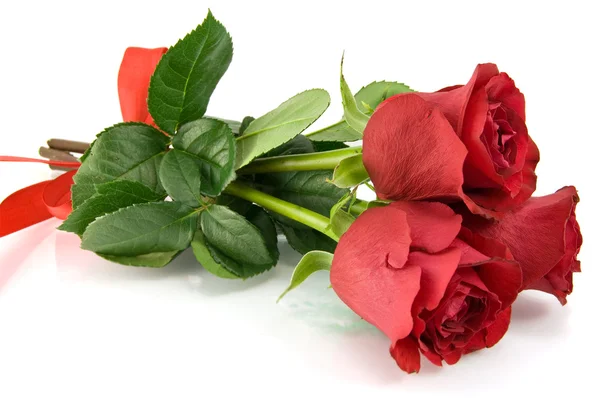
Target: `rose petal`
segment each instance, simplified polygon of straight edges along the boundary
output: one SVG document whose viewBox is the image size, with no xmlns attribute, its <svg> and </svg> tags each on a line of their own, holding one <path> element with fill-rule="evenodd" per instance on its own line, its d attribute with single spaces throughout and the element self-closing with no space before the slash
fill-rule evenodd
<svg viewBox="0 0 600 398">
<path fill-rule="evenodd" d="M 388 207 L 398 208 L 405 212 L 410 229 L 411 245 L 413 247 L 433 253 L 441 251 L 448 247 L 458 234 L 461 228 L 462 217 L 454 212 L 451 208 L 444 204 L 435 202 L 417 202 L 400 201 L 390 204 Z"/>
<path fill-rule="evenodd" d="M 538 290 L 550 294 L 555 295 L 559 301 L 563 306 L 567 304 L 567 292 L 556 290 L 548 279 L 543 278 L 530 284 L 527 289 Z"/>
<path fill-rule="evenodd" d="M 493 188 L 502 183 L 502 179 L 496 172 L 492 159 L 481 138 L 486 122 L 490 103 L 485 85 L 495 76 L 499 75 L 499 70 L 495 64 L 480 64 L 476 68 L 470 81 L 465 87 L 470 87 L 471 90 L 467 99 L 457 127 L 457 132 L 468 150 L 468 155 L 465 161 L 465 192 L 469 187 L 484 188 Z"/>
<path fill-rule="evenodd" d="M 582 236 L 573 211 L 565 227 L 565 253 L 557 265 L 546 274 L 545 278 L 533 283 L 529 288 L 543 291 L 554 295 L 558 298 L 562 305 L 566 305 L 566 296 L 572 292 L 573 288 L 573 272 L 581 272 L 580 262 L 577 258 L 582 242 Z"/>
<path fill-rule="evenodd" d="M 363 150 L 363 161 L 380 198 L 394 200 L 426 200 L 442 199 L 457 200 L 460 196 L 463 179 L 462 167 L 467 150 L 460 141 L 451 126 L 439 110 L 414 94 L 402 94 L 388 99 L 373 115 L 365 128 Z"/>
<path fill-rule="evenodd" d="M 574 256 L 569 256 L 568 253 L 576 253 L 581 243 L 580 237 L 574 239 L 574 243 L 566 241 L 566 228 L 578 201 L 577 193 L 575 187 L 565 187 L 554 194 L 530 199 L 514 211 L 509 213 L 499 222 L 487 222 L 471 217 L 466 217 L 465 224 L 474 231 L 482 235 L 503 241 L 509 248 L 515 259 L 520 264 L 523 274 L 523 282 L 522 289 L 535 288 L 540 288 L 540 280 L 552 271 L 557 265 L 563 267 L 562 261 L 566 254 L 568 258 L 566 267 L 572 272 L 578 268 Z"/>
<path fill-rule="evenodd" d="M 499 71 L 496 65 L 488 63 L 489 64 L 478 64 L 471 78 L 467 84 L 463 86 L 455 86 L 446 88 L 434 93 L 418 93 L 422 98 L 436 105 L 444 114 L 459 136 L 462 136 L 463 123 L 468 104 L 473 92 L 485 87 L 490 78 L 498 74 Z M 481 120 L 481 132 L 483 129 L 483 124 L 486 120 Z"/>
<path fill-rule="evenodd" d="M 508 329 L 510 323 L 511 315 L 511 307 L 509 306 L 497 315 L 496 321 L 492 324 L 486 329 L 485 338 L 486 347 L 489 348 L 493 346 L 504 336 Z"/>
<path fill-rule="evenodd" d="M 424 344 L 420 343 L 420 346 L 422 354 L 432 363 L 437 366 L 442 366 L 442 358 L 437 354 L 433 352 L 429 351 L 429 350 Z"/>
<path fill-rule="evenodd" d="M 507 122 L 513 131 L 509 141 L 512 148 L 512 164 L 508 167 L 502 170 L 498 170 L 498 173 L 506 178 L 508 178 L 522 170 L 527 159 L 529 143 L 532 141 L 528 134 L 528 130 L 524 121 L 517 115 L 515 110 L 510 109 L 506 110 L 508 120 Z M 522 182 L 522 178 L 519 187 L 519 189 Z"/>
<path fill-rule="evenodd" d="M 463 226 L 458 237 L 457 241 L 463 241 L 463 244 L 470 248 L 468 253 L 463 252 L 463 258 L 461 258 L 461 265 L 467 264 L 471 264 L 487 260 L 491 258 L 498 258 L 510 260 L 514 259 L 510 251 L 507 246 L 497 239 L 486 237 L 475 233 L 468 228 Z M 486 220 L 479 218 L 481 222 L 486 223 Z M 471 215 L 466 216 L 470 219 L 475 218 Z M 472 251 L 477 251 L 480 255 L 477 255 Z M 480 259 L 480 261 L 475 260 Z"/>
<path fill-rule="evenodd" d="M 514 198 L 512 202 L 514 206 L 522 204 L 525 200 L 529 199 L 536 189 L 537 179 L 537 175 L 535 174 L 535 170 L 540 159 L 540 154 L 537 146 L 533 140 L 529 137 L 527 151 L 523 168 L 521 172 L 522 176 L 521 190 L 518 195 Z"/>
<path fill-rule="evenodd" d="M 516 182 L 510 182 L 513 179 L 518 182 L 518 187 L 514 187 L 514 192 L 508 191 L 500 187 L 494 188 L 471 190 L 465 187 L 465 192 L 471 199 L 475 205 L 468 208 L 475 214 L 479 214 L 490 218 L 489 216 L 499 219 L 503 217 L 503 213 L 521 204 L 530 197 L 536 188 L 537 177 L 535 173 L 535 169 L 540 158 L 538 149 L 535 143 L 528 137 L 528 145 L 523 168 L 520 173 L 514 175 L 503 183 L 509 186 Z M 512 193 L 519 191 L 514 197 Z M 466 181 L 470 181 L 468 177 L 465 177 Z"/>
<path fill-rule="evenodd" d="M 400 368 L 408 373 L 418 373 L 420 369 L 420 355 L 417 342 L 411 336 L 397 341 L 390 346 L 390 353 Z"/>
<path fill-rule="evenodd" d="M 504 213 L 524 202 L 535 191 L 536 177 L 534 171 L 540 157 L 535 146 L 529 137 L 525 123 L 525 99 L 507 73 L 500 73 L 495 64 L 482 64 L 477 66 L 470 80 L 466 85 L 449 87 L 434 93 L 418 93 L 418 95 L 441 110 L 467 149 L 467 155 L 464 162 L 463 189 L 459 194 L 470 211 L 483 217 L 500 219 Z M 505 147 L 501 153 L 497 147 L 499 138 Z M 497 131 L 500 127 L 506 136 L 499 137 Z"/>
<path fill-rule="evenodd" d="M 491 78 L 486 85 L 487 94 L 491 101 L 501 101 L 507 107 L 515 111 L 522 121 L 526 121 L 525 110 L 525 97 L 516 86 L 512 78 L 511 78 L 504 72 L 502 72 Z"/>
<path fill-rule="evenodd" d="M 404 211 L 394 207 L 388 206 L 383 208 L 375 208 L 367 210 L 356 220 L 342 237 L 336 248 L 330 275 L 332 287 L 341 299 L 360 316 L 380 329 L 393 341 L 402 339 L 410 334 L 413 326 L 411 308 L 420 286 L 421 270 L 418 266 L 406 266 L 410 244 L 409 229 Z"/>
<path fill-rule="evenodd" d="M 487 94 L 483 88 L 476 91 L 474 91 L 469 101 L 469 105 L 464 117 L 465 121 L 461 135 L 461 139 L 469 152 L 465 160 L 464 174 L 465 172 L 465 190 L 467 191 L 471 188 L 494 188 L 501 186 L 503 179 L 496 171 L 492 158 L 485 144 L 481 139 L 483 133 L 488 112 L 489 105 Z"/>
<path fill-rule="evenodd" d="M 443 297 L 449 282 L 456 270 L 461 256 L 460 249 L 453 248 L 436 254 L 430 254 L 422 252 L 414 252 L 410 253 L 407 265 L 414 265 L 421 268 L 421 275 L 420 290 L 414 302 L 418 312 L 424 308 L 430 311 L 435 309 Z"/>
<path fill-rule="evenodd" d="M 503 216 L 503 212 L 494 210 L 494 207 L 489 208 L 483 207 L 476 203 L 475 200 L 470 197 L 471 195 L 478 199 L 478 197 L 495 197 L 497 194 L 497 190 L 491 189 L 492 190 L 480 189 L 475 194 L 472 192 L 469 194 L 461 193 L 461 197 L 465 206 L 469 211 L 470 213 L 481 216 L 487 219 L 501 219 Z"/>
<path fill-rule="evenodd" d="M 457 237 L 450 246 L 462 251 L 461 252 L 460 266 L 469 266 L 472 264 L 483 262 L 489 260 L 490 257 L 482 253 L 461 239 Z"/>
<path fill-rule="evenodd" d="M 485 348 L 486 348 L 485 337 L 486 331 L 485 329 L 480 331 L 473 336 L 462 350 L 463 355 Z"/>
<path fill-rule="evenodd" d="M 510 322 L 511 312 L 511 308 L 510 306 L 498 313 L 495 321 L 485 329 L 482 330 L 475 335 L 463 349 L 463 354 L 467 354 L 484 348 L 489 348 L 493 346 L 504 336 L 508 329 Z"/>
<path fill-rule="evenodd" d="M 455 350 L 444 354 L 443 358 L 446 362 L 447 364 L 452 365 L 456 364 L 460 359 L 462 355 L 462 354 L 461 350 Z"/>
<path fill-rule="evenodd" d="M 509 307 L 515 300 L 520 290 L 522 283 L 522 273 L 519 264 L 515 261 L 499 259 L 492 259 L 477 266 L 477 271 L 479 276 L 488 289 L 496 295 L 502 304 L 503 309 Z"/>
<path fill-rule="evenodd" d="M 122 115 L 125 122 L 133 121 L 154 124 L 152 119 L 148 112 L 147 99 L 150 79 L 156 67 L 162 56 L 167 50 L 167 48 L 148 49 L 144 48 L 131 47 L 126 49 L 119 72 L 118 79 L 118 89 Z"/>
<path fill-rule="evenodd" d="M 476 271 L 472 268 L 460 268 L 458 272 L 457 279 L 460 281 L 461 285 L 469 285 L 477 288 L 484 292 L 489 292 L 489 290 L 485 284 L 481 279 Z"/>
</svg>

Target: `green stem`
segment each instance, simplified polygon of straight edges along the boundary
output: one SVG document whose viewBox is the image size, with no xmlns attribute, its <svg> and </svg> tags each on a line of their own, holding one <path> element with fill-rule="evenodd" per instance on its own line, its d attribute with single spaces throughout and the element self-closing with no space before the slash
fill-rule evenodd
<svg viewBox="0 0 600 398">
<path fill-rule="evenodd" d="M 275 172 L 298 171 L 323 170 L 333 170 L 343 159 L 362 152 L 362 147 L 351 147 L 341 149 L 314 153 L 278 156 L 254 160 L 252 163 L 237 171 L 237 175 Z"/>
<path fill-rule="evenodd" d="M 354 204 L 350 207 L 350 213 L 351 213 L 355 215 L 359 215 L 361 214 L 368 209 L 369 201 L 366 201 L 357 199 Z"/>
<path fill-rule="evenodd" d="M 266 209 L 282 215 L 301 223 L 324 234 L 329 237 L 337 241 L 339 239 L 335 233 L 329 228 L 330 222 L 329 218 L 310 210 L 289 202 L 277 198 L 239 182 L 234 180 L 225 190 L 225 193 L 238 197 L 257 204 Z"/>
</svg>

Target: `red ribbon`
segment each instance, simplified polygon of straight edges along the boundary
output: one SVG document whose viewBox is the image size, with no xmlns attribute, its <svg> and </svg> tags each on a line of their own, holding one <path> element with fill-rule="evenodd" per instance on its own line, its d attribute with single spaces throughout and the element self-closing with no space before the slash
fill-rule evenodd
<svg viewBox="0 0 600 398">
<path fill-rule="evenodd" d="M 154 122 L 148 111 L 147 100 L 147 95 L 149 87 L 150 79 L 157 65 L 161 58 L 167 50 L 167 48 L 148 49 L 144 48 L 130 47 L 125 52 L 120 68 L 118 78 L 118 91 L 122 114 L 124 122 L 140 122 L 149 124 L 155 126 Z"/>
<path fill-rule="evenodd" d="M 76 170 L 72 170 L 52 180 L 45 181 L 22 189 L 7 197 L 0 205 L 0 237 L 10 234 L 53 217 L 66 220 L 72 209 L 70 190 Z M 0 156 L 0 161 L 17 162 L 38 162 L 58 166 L 78 168 L 81 163 L 75 162 L 52 161 L 8 156 Z"/>
<path fill-rule="evenodd" d="M 53 217 L 65 220 L 72 210 L 71 188 L 76 170 L 72 170 L 52 180 L 45 181 L 22 189 L 10 195 L 0 205 L 0 237 L 10 234 Z M 134 121 L 143 122 L 155 125 L 147 109 L 146 100 L 150 78 L 163 54 L 167 51 L 167 48 L 148 49 L 131 47 L 127 49 L 123 58 L 118 77 L 119 97 L 124 121 Z M 78 169 L 81 163 L 27 158 L 10 156 L 0 156 L 0 162 L 32 162 Z"/>
</svg>

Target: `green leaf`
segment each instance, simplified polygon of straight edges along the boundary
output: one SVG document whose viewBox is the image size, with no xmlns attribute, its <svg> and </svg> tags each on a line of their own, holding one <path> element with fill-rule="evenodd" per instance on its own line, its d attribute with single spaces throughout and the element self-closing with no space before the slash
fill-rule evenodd
<svg viewBox="0 0 600 398">
<path fill-rule="evenodd" d="M 341 209 L 335 212 L 331 218 L 331 222 L 330 226 L 332 231 L 340 238 L 350 227 L 355 220 L 354 216 Z"/>
<path fill-rule="evenodd" d="M 273 173 L 257 176 L 257 182 L 263 185 L 264 190 L 277 197 L 284 200 L 314 211 L 325 216 L 329 216 L 330 210 L 349 190 L 339 188 L 327 181 L 331 176 L 331 171 L 327 170 L 319 170 L 317 171 L 306 171 Z M 295 221 L 293 225 L 299 225 Z"/>
<path fill-rule="evenodd" d="M 370 114 L 374 113 L 374 109 L 367 103 L 363 101 L 361 104 L 363 108 L 363 109 L 360 110 L 366 113 L 366 114 Z"/>
<path fill-rule="evenodd" d="M 216 204 L 226 206 L 232 210 L 242 215 L 246 214 L 250 209 L 253 206 L 252 203 L 234 196 L 226 194 L 220 194 L 216 200 Z"/>
<path fill-rule="evenodd" d="M 365 127 L 369 119 L 369 117 L 362 112 L 358 107 L 357 102 L 346 81 L 343 74 L 343 56 L 340 67 L 340 86 L 342 98 L 342 102 L 344 111 L 344 119 L 350 127 L 362 135 Z"/>
<path fill-rule="evenodd" d="M 160 268 L 165 266 L 173 260 L 182 251 L 172 251 L 168 252 L 159 252 L 151 253 L 135 256 L 118 256 L 99 254 L 99 256 L 107 260 L 124 265 L 156 268 Z"/>
<path fill-rule="evenodd" d="M 262 208 L 247 201 L 227 194 L 223 194 L 218 197 L 216 203 L 225 206 L 244 217 L 255 226 L 259 229 L 271 254 L 272 260 L 277 261 L 279 257 L 279 251 L 277 245 L 277 231 L 274 222 L 266 211 Z"/>
<path fill-rule="evenodd" d="M 190 243 L 197 226 L 198 211 L 177 202 L 158 202 L 133 205 L 104 216 L 91 223 L 83 234 L 81 248 L 105 255 L 122 256 L 129 257 L 158 252 L 167 252 L 184 250 Z"/>
<path fill-rule="evenodd" d="M 394 202 L 390 201 L 378 200 L 375 200 L 373 201 L 368 202 L 367 207 L 367 209 L 382 207 L 385 207 Z"/>
<path fill-rule="evenodd" d="M 79 159 L 82 164 L 88 157 L 89 156 L 93 146 L 95 142 L 94 140 L 87 149 L 82 155 Z"/>
<path fill-rule="evenodd" d="M 163 171 L 161 167 L 161 181 L 171 196 L 177 200 L 190 201 L 198 198 L 200 192 L 209 196 L 217 196 L 236 176 L 233 168 L 235 159 L 235 141 L 232 131 L 226 123 L 213 119 L 201 119 L 183 125 L 173 140 L 173 147 L 178 151 L 178 155 L 173 155 L 164 170 L 165 175 L 163 179 Z M 181 200 L 171 194 L 182 189 L 187 193 L 178 192 L 180 197 L 184 195 Z"/>
<path fill-rule="evenodd" d="M 371 201 L 367 201 L 359 200 L 354 197 L 352 201 L 347 208 L 351 209 L 348 211 L 352 216 L 357 217 L 359 216 L 367 210 L 373 208 L 380 207 L 384 207 L 392 203 L 392 201 L 376 200 Z M 333 215 L 333 208 L 332 213 Z"/>
<path fill-rule="evenodd" d="M 357 141 L 362 139 L 362 134 L 353 129 L 345 120 L 341 120 L 341 121 L 317 131 L 312 132 L 305 135 L 312 141 L 317 142 L 321 141 L 336 142 L 350 142 Z"/>
<path fill-rule="evenodd" d="M 202 229 L 213 258 L 230 272 L 242 278 L 247 278 L 261 273 L 273 267 L 277 261 L 273 257 L 268 245 L 260 230 L 243 216 L 221 205 L 213 205 L 202 213 L 201 220 Z"/>
<path fill-rule="evenodd" d="M 337 244 L 334 240 L 319 232 L 312 229 L 293 226 L 288 225 L 279 221 L 278 224 L 285 236 L 290 246 L 296 251 L 302 254 L 305 254 L 314 250 L 320 250 L 334 253 Z"/>
<path fill-rule="evenodd" d="M 332 141 L 312 141 L 313 147 L 316 152 L 321 152 L 334 150 L 339 149 L 347 148 L 350 147 L 342 142 Z"/>
<path fill-rule="evenodd" d="M 303 131 L 322 115 L 329 105 L 330 101 L 329 94 L 323 89 L 314 89 L 300 93 L 286 101 L 274 110 L 250 123 L 243 135 L 237 138 L 236 170 L 243 167 L 257 157 L 282 144 L 292 139 Z"/>
<path fill-rule="evenodd" d="M 354 96 L 356 104 L 362 104 L 358 108 L 362 113 L 369 114 L 382 102 L 390 97 L 401 93 L 414 91 L 407 86 L 401 83 L 383 81 L 375 82 L 363 87 Z M 311 141 L 317 142 L 321 141 L 350 142 L 362 139 L 362 134 L 353 129 L 344 119 L 337 123 L 320 130 L 306 134 Z M 366 108 L 363 104 L 367 104 Z"/>
<path fill-rule="evenodd" d="M 251 116 L 247 116 L 242 120 L 238 135 L 242 135 L 246 130 L 250 124 L 252 122 L 256 119 L 255 118 Z"/>
<path fill-rule="evenodd" d="M 333 177 L 331 182 L 335 185 L 341 188 L 350 188 L 361 184 L 369 179 L 369 176 L 364 166 L 362 159 L 362 154 L 357 154 L 343 159 L 334 170 Z"/>
<path fill-rule="evenodd" d="M 331 208 L 329 217 L 332 219 L 335 213 L 346 208 L 348 208 L 348 205 L 355 201 L 356 196 L 356 192 L 349 192 L 341 198 L 339 200 L 335 205 Z"/>
<path fill-rule="evenodd" d="M 201 191 L 202 176 L 200 170 L 202 166 L 196 158 L 184 151 L 173 149 L 165 155 L 160 167 L 159 172 L 160 179 L 163 186 L 171 198 L 188 206 L 196 208 L 202 204 Z"/>
<path fill-rule="evenodd" d="M 339 238 L 347 231 L 351 224 L 355 221 L 355 217 L 349 213 L 348 209 L 356 200 L 356 192 L 351 192 L 339 200 L 330 210 L 330 225 L 329 227 Z"/>
<path fill-rule="evenodd" d="M 242 123 L 238 121 L 231 120 L 208 116 L 204 118 L 207 119 L 211 119 L 219 121 L 225 123 L 229 128 L 233 134 L 235 136 L 240 134 L 239 131 L 242 125 Z"/>
<path fill-rule="evenodd" d="M 312 274 L 318 271 L 325 270 L 330 271 L 333 258 L 333 254 L 322 251 L 312 251 L 306 254 L 305 254 L 296 267 L 292 275 L 291 281 L 288 287 L 279 297 L 277 301 L 278 302 L 289 292 L 299 286 L 303 282 Z"/>
<path fill-rule="evenodd" d="M 356 103 L 368 105 L 366 106 L 362 105 L 358 108 L 364 113 L 372 113 L 372 110 L 376 109 L 383 101 L 395 95 L 414 91 L 408 86 L 402 83 L 383 81 L 377 81 L 371 83 L 368 85 L 361 88 L 355 96 Z"/>
<path fill-rule="evenodd" d="M 151 115 L 158 126 L 166 132 L 172 134 L 176 132 L 182 124 L 199 119 L 204 115 L 211 96 L 219 81 L 226 71 L 232 59 L 233 49 L 231 37 L 221 23 L 209 12 L 203 23 L 176 44 L 161 58 L 151 79 L 148 98 L 148 108 Z"/>
<path fill-rule="evenodd" d="M 253 205 L 251 202 L 232 196 L 226 194 L 222 194 L 217 199 L 216 203 L 225 206 L 243 216 L 260 230 L 273 260 L 277 261 L 279 257 L 279 251 L 277 245 L 277 231 L 274 222 L 265 210 L 258 206 Z"/>
<path fill-rule="evenodd" d="M 191 243 L 192 250 L 198 262 L 209 272 L 218 277 L 228 279 L 239 279 L 238 276 L 228 271 L 219 263 L 213 258 L 207 245 L 204 235 L 201 231 L 197 231 Z"/>
<path fill-rule="evenodd" d="M 348 191 L 337 187 L 326 180 L 332 175 L 330 171 L 324 170 L 322 171 L 308 171 L 265 174 L 256 176 L 257 182 L 264 191 L 282 199 L 309 209 L 329 217 L 329 211 Z M 279 214 L 270 212 L 271 216 L 277 221 L 288 242 L 293 249 L 303 254 L 313 250 L 334 251 L 337 242 L 321 233 Z"/>
<path fill-rule="evenodd" d="M 163 199 L 165 195 L 157 193 L 138 182 L 123 180 L 117 180 L 95 186 L 97 193 L 88 199 L 75 209 L 61 225 L 59 229 L 63 231 L 76 233 L 81 236 L 84 232 L 88 225 L 96 219 L 104 215 L 135 204 L 159 201 Z"/>
<path fill-rule="evenodd" d="M 139 182 L 157 193 L 164 193 L 158 177 L 158 168 L 169 143 L 169 138 L 153 127 L 139 123 L 122 123 L 109 128 L 98 135 L 87 157 L 73 178 L 75 184 L 72 189 L 73 208 L 77 208 L 96 193 L 95 185 L 106 183 L 115 180 L 126 180 Z"/>
<path fill-rule="evenodd" d="M 242 214 L 249 221 L 260 230 L 264 239 L 273 261 L 277 262 L 280 253 L 277 244 L 277 231 L 274 222 L 266 211 L 260 207 L 255 205 L 252 205 L 246 212 Z"/>
<path fill-rule="evenodd" d="M 265 154 L 260 157 L 262 158 L 289 155 L 310 153 L 314 152 L 314 148 L 312 143 L 309 139 L 302 135 L 299 135 L 291 140 L 271 150 Z"/>
<path fill-rule="evenodd" d="M 244 272 L 244 264 L 232 259 L 225 254 L 207 241 L 205 237 L 205 242 L 208 249 L 212 258 L 226 270 L 239 278 L 246 279 L 253 275 L 247 276 L 243 276 Z"/>
</svg>

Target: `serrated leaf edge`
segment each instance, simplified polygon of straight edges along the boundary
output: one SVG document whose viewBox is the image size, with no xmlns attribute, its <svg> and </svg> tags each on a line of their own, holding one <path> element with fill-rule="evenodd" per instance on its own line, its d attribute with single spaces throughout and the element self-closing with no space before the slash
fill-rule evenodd
<svg viewBox="0 0 600 398">
<path fill-rule="evenodd" d="M 226 35 L 226 39 L 231 43 L 232 54 L 230 55 L 233 57 L 234 50 L 232 38 L 229 32 L 222 23 L 215 18 L 210 9 L 209 8 L 207 15 L 201 24 L 197 25 L 195 29 L 186 34 L 184 38 L 178 40 L 174 45 L 170 46 L 168 50 L 160 60 L 151 76 L 148 91 L 149 94 L 153 89 L 155 80 L 155 76 L 159 67 L 162 62 L 167 62 L 167 55 L 170 50 L 179 45 L 191 36 L 201 29 L 204 29 L 204 24 L 208 23 L 209 28 L 212 23 L 220 25 L 223 29 Z M 164 127 L 164 122 L 156 119 L 151 108 L 150 101 L 148 101 L 148 111 L 155 121 L 156 124 L 170 136 L 173 136 L 178 130 L 182 123 L 182 120 L 167 120 L 167 122 L 175 122 L 175 127 L 172 132 Z M 185 95 L 189 80 L 189 76 L 188 76 L 183 92 L 184 103 L 185 103 Z M 180 118 L 184 108 L 183 102 L 179 109 L 178 114 L 178 118 Z M 194 62 L 191 70 L 193 70 L 199 58 L 197 58 Z M 167 104 L 161 99 L 162 103 L 172 108 L 176 108 L 171 105 Z M 198 119 L 203 117 L 205 115 L 201 115 Z M 161 127 L 159 123 L 163 124 Z M 217 83 L 220 81 L 220 77 Z"/>
</svg>

